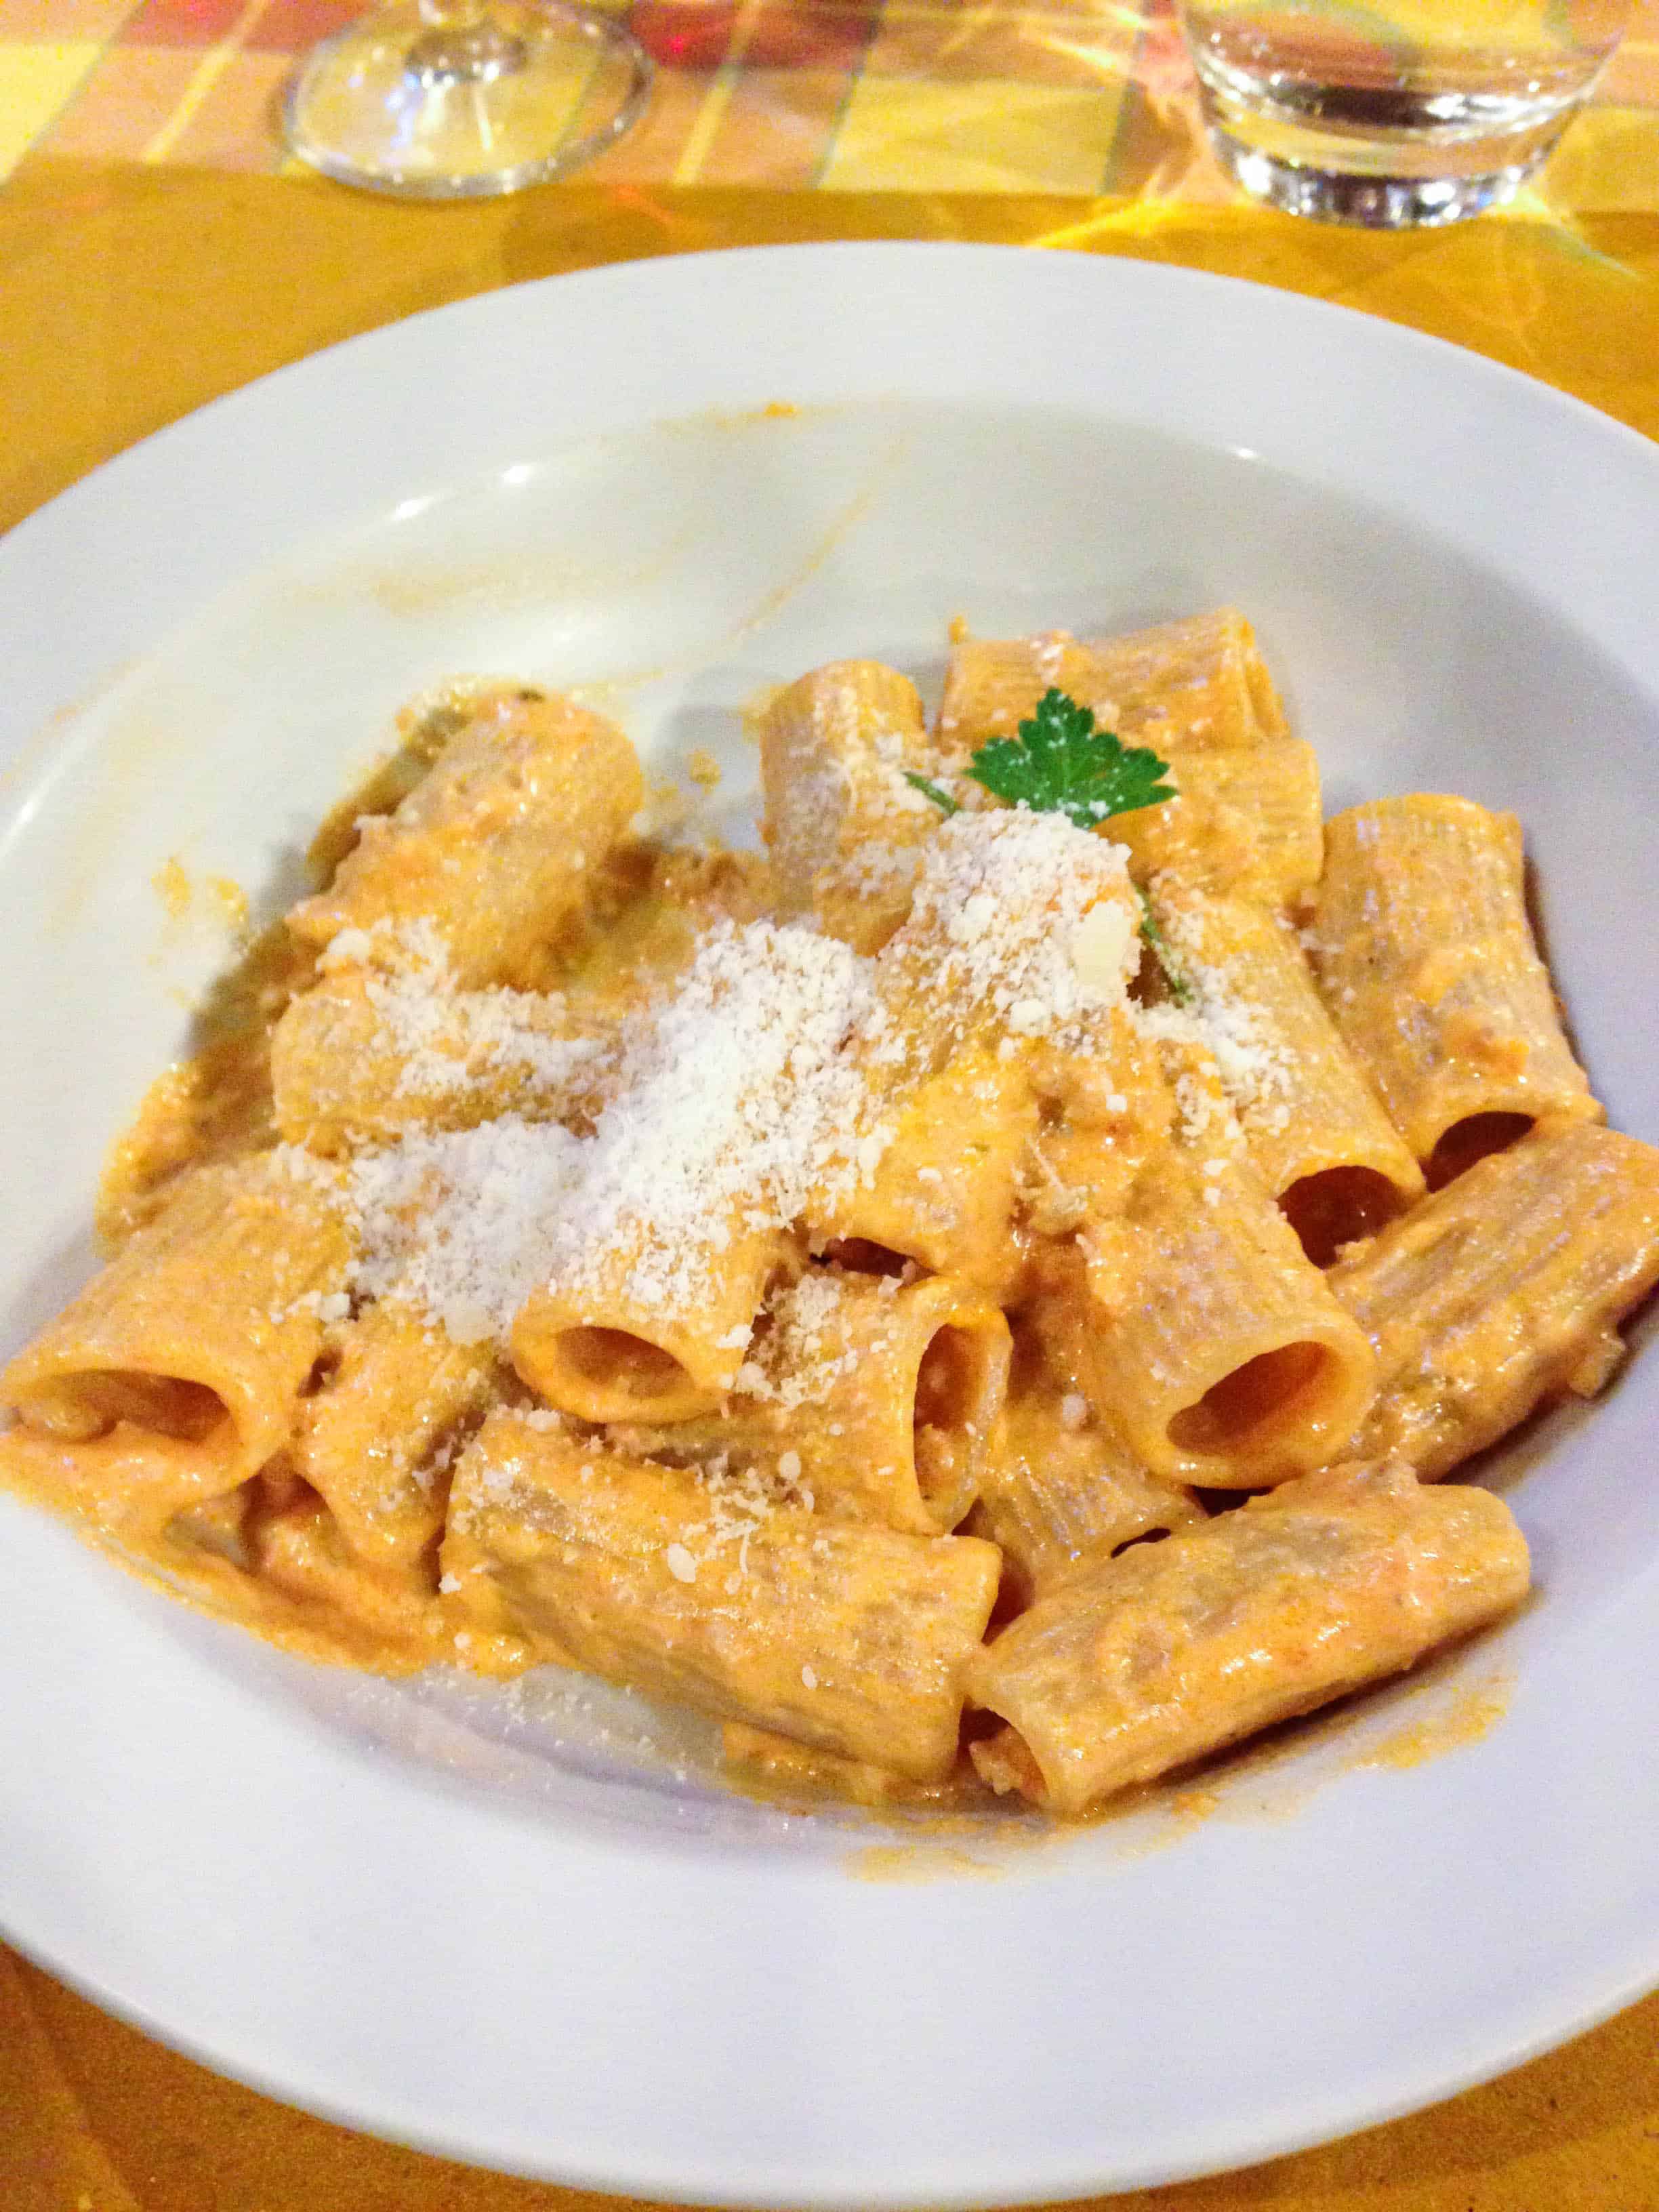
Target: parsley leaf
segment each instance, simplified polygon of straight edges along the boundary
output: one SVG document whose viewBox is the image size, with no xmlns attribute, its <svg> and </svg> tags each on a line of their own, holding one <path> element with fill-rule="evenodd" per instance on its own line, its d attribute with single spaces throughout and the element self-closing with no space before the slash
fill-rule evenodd
<svg viewBox="0 0 1659 2212">
<path fill-rule="evenodd" d="M 975 750 L 968 773 L 988 790 L 1014 804 L 1024 803 L 1033 811 L 1062 812 L 1079 829 L 1092 830 L 1115 814 L 1159 803 L 1176 796 L 1173 787 L 1161 781 L 1169 766 L 1148 748 L 1123 746 L 1114 733 L 1098 728 L 1093 711 L 1052 687 L 1043 695 L 1031 717 L 1019 723 L 1017 738 L 994 738 Z"/>
<path fill-rule="evenodd" d="M 959 802 L 936 783 L 920 773 L 911 770 L 904 770 L 905 780 L 913 787 L 921 792 L 948 817 L 962 811 Z"/>
</svg>

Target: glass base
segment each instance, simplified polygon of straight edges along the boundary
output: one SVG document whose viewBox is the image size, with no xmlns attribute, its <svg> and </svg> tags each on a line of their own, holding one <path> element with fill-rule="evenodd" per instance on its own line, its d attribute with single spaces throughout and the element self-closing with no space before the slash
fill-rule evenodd
<svg viewBox="0 0 1659 2212">
<path fill-rule="evenodd" d="M 287 88 L 281 112 L 285 139 L 292 153 L 338 182 L 393 196 L 434 199 L 464 199 L 507 193 L 557 177 L 592 157 L 633 125 L 645 105 L 653 73 L 651 60 L 621 21 L 560 0 L 477 0 L 477 4 L 436 5 L 433 0 L 401 0 L 373 11 L 306 54 Z"/>
<path fill-rule="evenodd" d="M 1515 163 L 1480 173 L 1437 177 L 1354 172 L 1304 164 L 1245 143 L 1212 119 L 1208 133 L 1218 156 L 1237 183 L 1254 198 L 1285 212 L 1316 220 L 1382 229 L 1430 227 L 1458 222 L 1507 203 L 1540 163 L 1541 151 Z"/>
</svg>

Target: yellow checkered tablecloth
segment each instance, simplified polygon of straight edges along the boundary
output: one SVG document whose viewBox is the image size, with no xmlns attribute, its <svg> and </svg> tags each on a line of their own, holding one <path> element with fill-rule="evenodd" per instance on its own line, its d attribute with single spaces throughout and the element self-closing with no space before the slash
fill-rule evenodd
<svg viewBox="0 0 1659 2212">
<path fill-rule="evenodd" d="M 646 118 L 584 174 L 608 183 L 875 191 L 1148 194 L 1218 202 L 1229 191 L 1206 149 L 1169 0 L 607 0 L 629 19 L 660 66 Z M 269 173 L 283 160 L 272 119 L 276 99 L 295 61 L 313 42 L 364 12 L 357 0 L 5 0 L 0 6 L 0 173 L 30 160 L 70 156 Z M 1659 0 L 1645 0 L 1594 105 L 1557 157 L 1547 189 L 1567 209 L 1659 210 Z"/>
</svg>

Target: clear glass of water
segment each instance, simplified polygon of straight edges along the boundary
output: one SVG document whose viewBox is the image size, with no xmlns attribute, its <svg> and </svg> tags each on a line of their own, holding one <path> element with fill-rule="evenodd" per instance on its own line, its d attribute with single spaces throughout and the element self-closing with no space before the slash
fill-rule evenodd
<svg viewBox="0 0 1659 2212">
<path fill-rule="evenodd" d="M 1236 180 L 1255 197 L 1292 213 L 1381 228 L 1449 222 L 1504 202 L 1545 158 L 1611 56 L 1632 10 L 1633 0 L 1177 0 L 1212 143 Z"/>
</svg>

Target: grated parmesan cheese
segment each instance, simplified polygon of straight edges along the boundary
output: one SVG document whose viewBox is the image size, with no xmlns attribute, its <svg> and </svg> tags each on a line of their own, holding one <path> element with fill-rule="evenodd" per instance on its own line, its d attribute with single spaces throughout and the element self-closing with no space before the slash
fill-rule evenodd
<svg viewBox="0 0 1659 2212">
<path fill-rule="evenodd" d="M 623 1033 L 616 1087 L 581 1152 L 548 1240 L 546 1281 L 576 1293 L 599 1287 L 617 1253 L 630 1252 L 624 1292 L 644 1307 L 684 1311 L 701 1297 L 709 1255 L 727 1248 L 736 1224 L 755 1232 L 790 1226 L 814 1194 L 820 1200 L 848 1193 L 878 1158 L 885 1139 L 866 1130 L 856 1149 L 851 1133 L 863 1119 L 865 1085 L 846 1048 L 854 1029 L 878 1025 L 880 1017 L 866 963 L 848 947 L 799 926 L 720 922 L 706 933 L 677 994 Z"/>
<path fill-rule="evenodd" d="M 1201 957 L 1199 936 L 1179 906 L 1159 908 L 1159 922 L 1191 993 L 1191 1005 L 1137 1009 L 1136 1018 L 1144 1035 L 1200 1050 L 1207 1055 L 1243 1130 L 1277 1133 L 1289 1125 L 1294 1087 L 1294 1068 L 1288 1051 L 1273 1037 L 1261 1010 L 1249 998 L 1249 978 L 1240 962 L 1207 963 Z M 1203 1095 L 1202 1085 L 1188 1078 L 1178 1079 L 1175 1087 L 1185 1137 L 1190 1141 L 1201 1140 L 1215 1118 L 1213 1102 Z"/>
<path fill-rule="evenodd" d="M 945 821 L 924 848 L 910 917 L 888 950 L 909 981 L 923 984 L 931 1019 L 950 1023 L 959 1034 L 989 1020 L 1005 1031 L 1000 1051 L 1015 1038 L 1062 1037 L 1082 1020 L 1121 1001 L 1138 957 L 1124 848 L 1076 827 L 1060 814 L 1010 809 L 961 813 Z"/>
<path fill-rule="evenodd" d="M 455 981 L 445 941 L 429 920 L 418 919 L 399 923 L 384 921 L 339 933 L 320 957 L 319 969 L 325 974 L 348 969 L 361 974 L 364 995 L 378 1019 L 387 1050 L 398 1060 L 399 1094 L 443 1097 L 485 1089 L 491 1078 L 507 1078 L 550 1098 L 568 1092 L 578 1076 L 591 1075 L 606 1048 L 602 1039 L 565 1034 L 566 1008 L 562 998 L 504 988 L 462 990 Z"/>
<path fill-rule="evenodd" d="M 775 1292 L 767 1310 L 765 1328 L 757 1332 L 753 1355 L 738 1371 L 735 1387 L 740 1395 L 777 1405 L 786 1411 L 827 1399 L 835 1385 L 854 1370 L 857 1356 L 842 1346 L 837 1319 L 847 1279 L 838 1268 L 828 1267 L 809 1271 L 794 1284 Z"/>
<path fill-rule="evenodd" d="M 520 1307 L 548 1276 L 554 1225 L 574 1180 L 583 1142 L 556 1123 L 532 1123 L 509 1114 L 464 1132 L 409 1132 L 393 1146 L 358 1153 L 346 1170 L 347 1211 L 358 1247 L 352 1285 L 363 1296 L 404 1298 L 467 1343 L 506 1332 Z"/>
<path fill-rule="evenodd" d="M 844 1193 L 879 1162 L 887 1138 L 867 1125 L 866 1085 L 847 1048 L 853 1031 L 877 1032 L 881 1022 L 866 963 L 847 946 L 802 927 L 720 922 L 705 935 L 677 995 L 635 1016 L 617 1039 L 612 1091 L 589 1138 L 510 1113 L 464 1132 L 407 1132 L 397 1144 L 357 1154 L 346 1170 L 347 1208 L 360 1250 L 350 1285 L 362 1296 L 404 1297 L 465 1344 L 505 1334 L 520 1305 L 541 1287 L 593 1288 L 618 1249 L 631 1253 L 627 1291 L 643 1304 L 683 1311 L 699 1300 L 710 1255 L 726 1248 L 735 1231 L 787 1228 L 805 1210 L 808 1195 Z"/>
</svg>

